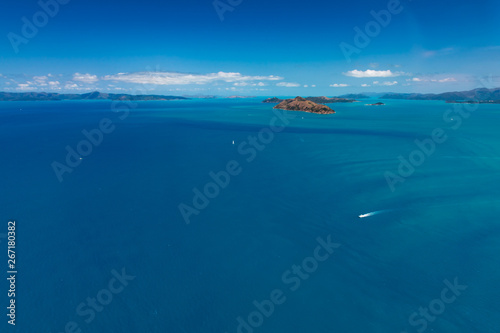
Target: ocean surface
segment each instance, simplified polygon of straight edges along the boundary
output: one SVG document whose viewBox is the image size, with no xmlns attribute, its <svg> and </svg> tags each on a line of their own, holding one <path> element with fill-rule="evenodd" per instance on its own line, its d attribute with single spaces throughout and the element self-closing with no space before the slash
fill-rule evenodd
<svg viewBox="0 0 500 333">
<path fill-rule="evenodd" d="M 500 263 L 500 105 L 456 105 L 435 101 L 385 101 L 385 106 L 365 106 L 376 100 L 349 104 L 332 104 L 336 115 L 320 115 L 298 112 L 276 112 L 260 98 L 139 102 L 114 106 L 110 101 L 0 102 L 1 187 L 0 192 L 0 239 L 2 276 L 7 276 L 7 221 L 16 220 L 16 326 L 7 324 L 7 280 L 0 282 L 2 332 L 42 333 L 79 332 L 221 332 L 259 333 L 372 332 L 500 332 Z M 86 153 L 66 160 L 69 149 Z M 95 133 L 91 145 L 84 133 Z"/>
</svg>

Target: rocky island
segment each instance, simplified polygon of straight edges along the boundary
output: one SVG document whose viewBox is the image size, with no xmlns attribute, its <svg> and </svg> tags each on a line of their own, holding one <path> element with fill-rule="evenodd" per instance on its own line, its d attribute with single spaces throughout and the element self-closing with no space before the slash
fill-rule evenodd
<svg viewBox="0 0 500 333">
<path fill-rule="evenodd" d="M 294 111 L 302 111 L 311 113 L 322 114 L 332 114 L 336 112 L 326 105 L 324 105 L 315 103 L 299 96 L 293 99 L 288 99 L 284 100 L 273 108 L 276 109 L 280 109 Z"/>
<path fill-rule="evenodd" d="M 369 106 L 380 106 L 385 105 L 385 104 L 381 102 L 376 102 L 378 103 L 368 104 L 365 105 Z"/>
</svg>

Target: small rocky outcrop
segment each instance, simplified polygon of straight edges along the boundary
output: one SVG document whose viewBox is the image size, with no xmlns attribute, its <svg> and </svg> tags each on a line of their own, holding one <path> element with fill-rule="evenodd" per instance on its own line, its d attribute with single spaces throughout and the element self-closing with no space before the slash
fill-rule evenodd
<svg viewBox="0 0 500 333">
<path fill-rule="evenodd" d="M 283 101 L 284 100 L 276 97 L 272 97 L 274 98 L 269 98 L 264 100 L 263 103 L 279 103 Z"/>
</svg>

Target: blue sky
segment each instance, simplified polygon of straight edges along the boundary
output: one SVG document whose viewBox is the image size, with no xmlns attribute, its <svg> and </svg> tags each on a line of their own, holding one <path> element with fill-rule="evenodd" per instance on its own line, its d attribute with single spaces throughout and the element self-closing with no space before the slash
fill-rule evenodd
<svg viewBox="0 0 500 333">
<path fill-rule="evenodd" d="M 340 1 L 311 0 L 306 2 L 249 0 L 215 0 L 202 0 L 121 2 L 117 1 L 71 0 L 21 0 L 4 2 L 0 17 L 0 91 L 86 92 L 96 90 L 106 92 L 192 95 L 196 94 L 281 96 L 302 95 L 337 95 L 362 92 L 438 92 L 500 86 L 500 38 L 498 34 L 500 22 L 500 2 L 492 0 L 460 1 L 428 0 Z"/>
</svg>

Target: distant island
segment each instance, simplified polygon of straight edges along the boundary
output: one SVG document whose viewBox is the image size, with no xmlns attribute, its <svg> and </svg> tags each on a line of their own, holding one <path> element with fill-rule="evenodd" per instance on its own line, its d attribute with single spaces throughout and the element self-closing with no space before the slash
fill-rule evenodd
<svg viewBox="0 0 500 333">
<path fill-rule="evenodd" d="M 404 93 L 389 93 L 379 97 L 382 99 L 393 99 L 416 100 L 440 100 L 458 103 L 466 103 L 470 101 L 477 103 L 491 103 L 493 104 L 500 103 L 500 88 L 486 89 L 488 88 L 479 88 L 474 90 L 455 92 L 448 92 L 437 94 Z"/>
<path fill-rule="evenodd" d="M 284 99 L 276 98 L 278 97 L 272 97 L 274 98 L 269 98 L 264 100 L 263 103 L 280 103 L 284 101 Z"/>
<path fill-rule="evenodd" d="M 500 100 L 489 100 L 479 101 L 470 100 L 466 101 L 446 101 L 446 103 L 457 104 L 500 104 Z"/>
<path fill-rule="evenodd" d="M 366 104 L 364 105 L 371 106 L 380 106 L 385 105 L 385 104 L 381 102 L 377 102 L 377 103 L 370 104 Z"/>
<path fill-rule="evenodd" d="M 357 102 L 356 100 L 352 99 L 343 98 L 337 97 L 327 97 L 325 96 L 315 97 L 309 96 L 311 97 L 306 97 L 305 100 L 311 101 L 315 103 L 323 104 L 334 103 L 348 103 Z M 280 103 L 284 101 L 284 99 L 276 98 L 278 97 L 272 97 L 274 98 L 269 98 L 263 101 L 263 103 Z"/>
<path fill-rule="evenodd" d="M 102 93 L 97 91 L 82 94 L 64 93 L 30 92 L 0 92 L 0 101 L 48 101 L 77 100 L 94 100 L 149 101 L 188 100 L 194 98 L 212 99 L 219 98 L 235 99 L 254 98 L 257 96 L 245 96 L 235 95 L 223 97 L 212 95 L 186 95 L 182 96 L 160 95 L 139 95 L 108 93 Z M 448 103 L 471 104 L 500 104 L 500 88 L 480 88 L 467 91 L 449 92 L 436 94 L 410 93 L 386 93 L 378 98 L 382 99 L 417 100 L 423 100 L 444 101 Z M 305 97 L 304 99 L 318 104 L 343 103 L 348 103 L 359 102 L 360 99 L 371 98 L 363 94 L 346 94 L 338 97 L 314 96 Z M 263 103 L 282 103 L 285 99 L 275 97 L 262 100 Z M 368 105 L 385 105 L 383 104 L 373 103 Z"/>
<path fill-rule="evenodd" d="M 293 99 L 288 99 L 284 100 L 274 107 L 274 109 L 280 109 L 294 111 L 302 111 L 311 113 L 322 114 L 332 114 L 336 112 L 326 105 L 316 103 L 306 99 L 299 96 Z"/>
<path fill-rule="evenodd" d="M 357 102 L 356 100 L 352 99 L 342 98 L 336 97 L 332 97 L 330 98 L 325 96 L 322 96 L 318 97 L 307 97 L 304 99 L 311 101 L 315 103 L 325 104 L 332 103 L 348 103 Z"/>
<path fill-rule="evenodd" d="M 191 98 L 198 99 L 215 99 L 218 97 L 214 95 L 184 95 L 181 97 L 184 97 L 188 99 L 193 99 Z"/>
<path fill-rule="evenodd" d="M 339 98 L 352 99 L 357 100 L 362 99 L 366 99 L 370 98 L 370 97 L 364 94 L 347 94 L 339 96 L 338 96 Z"/>
<path fill-rule="evenodd" d="M 101 93 L 96 91 L 95 92 L 80 94 L 66 94 L 38 92 L 13 93 L 7 92 L 0 92 L 0 101 L 51 101 L 74 100 L 117 100 L 140 101 L 151 101 L 155 100 L 159 101 L 170 100 L 185 100 L 190 99 L 185 97 L 177 96 L 149 95 L 110 94 L 106 93 Z"/>
</svg>

